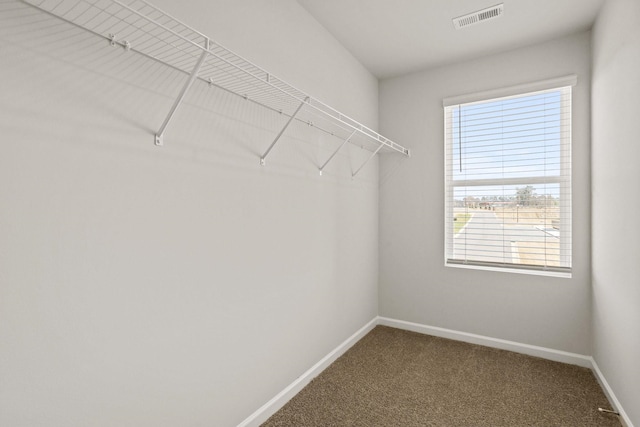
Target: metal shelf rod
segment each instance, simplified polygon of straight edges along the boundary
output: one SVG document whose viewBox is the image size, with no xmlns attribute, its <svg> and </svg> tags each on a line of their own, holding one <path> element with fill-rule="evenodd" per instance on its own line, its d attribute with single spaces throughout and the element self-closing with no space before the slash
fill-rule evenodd
<svg viewBox="0 0 640 427">
<path fill-rule="evenodd" d="M 59 0 L 52 2 L 33 0 L 21 0 L 21 2 L 91 33 L 106 38 L 111 42 L 155 60 L 187 74 L 188 79 L 155 137 L 155 145 L 162 145 L 165 129 L 180 106 L 195 80 L 199 79 L 289 117 L 287 123 L 261 158 L 261 164 L 293 120 L 300 121 L 342 139 L 346 132 L 351 134 L 320 168 L 320 173 L 343 146 L 358 134 L 377 145 L 373 155 L 377 154 L 383 148 L 409 156 L 410 151 L 342 113 L 288 84 L 237 54 L 212 41 L 206 36 L 157 8 L 145 0 L 101 0 L 100 4 L 92 0 Z M 324 129 L 308 119 L 309 114 L 317 115 L 330 128 Z M 297 117 L 303 105 L 305 113 L 304 119 Z M 109 34 L 121 33 L 119 40 Z M 354 176 L 363 168 L 364 164 L 352 175 Z M 293 114 L 289 108 L 293 109 L 297 103 L 297 108 Z M 368 150 L 369 146 L 361 145 Z"/>
<path fill-rule="evenodd" d="M 305 104 L 309 100 L 308 99 L 301 103 L 293 114 L 275 138 L 264 154 L 262 156 L 259 163 L 263 166 L 265 165 L 265 161 L 267 156 L 278 141 L 295 117 Z"/>
<path fill-rule="evenodd" d="M 208 50 L 202 51 L 202 53 L 189 78 L 185 84 L 160 128 L 155 136 L 155 145 L 159 146 L 163 146 L 163 138 L 164 132 L 168 124 L 173 117 L 178 108 L 183 101 L 186 94 L 195 80 L 202 65 L 208 54 Z M 209 45 L 209 40 L 206 38 L 205 44 Z"/>
<path fill-rule="evenodd" d="M 118 0 L 110 0 L 147 21 L 167 31 L 198 48 L 202 49 L 202 46 L 200 46 L 196 43 L 191 40 L 160 23 L 156 20 L 149 17 L 143 14 L 123 3 Z M 161 13 L 171 19 L 175 22 L 189 29 L 189 30 L 203 38 L 206 42 L 207 46 L 206 47 L 207 51 L 209 48 L 209 38 L 203 34 L 183 23 L 177 19 L 163 11 Z M 154 6 L 144 0 L 138 0 L 145 4 L 152 9 L 159 10 Z"/>
<path fill-rule="evenodd" d="M 356 130 L 353 130 L 353 131 L 348 138 L 344 140 L 342 144 L 336 149 L 326 161 L 319 169 L 319 174 L 322 175 L 324 169 L 327 165 L 342 148 L 347 142 L 349 142 L 356 132 Z"/>
<path fill-rule="evenodd" d="M 228 93 L 241 98 L 272 111 L 283 115 L 287 117 L 291 117 L 291 115 L 283 112 L 283 111 L 251 98 L 244 97 L 238 93 L 197 75 L 197 79 L 211 86 L 213 86 Z M 103 38 L 110 43 L 114 47 L 114 39 L 111 35 L 104 35 L 82 26 L 77 23 L 55 14 L 47 10 L 39 8 L 23 0 L 21 1 L 31 7 L 35 7 L 40 11 L 48 15 L 61 20 L 66 23 L 88 32 L 97 37 Z M 158 63 L 169 67 L 176 71 L 189 75 L 189 72 L 174 65 L 165 62 L 151 54 L 138 50 L 134 47 L 130 47 L 130 51 L 143 56 Z M 316 124 L 314 127 L 325 133 L 336 136 L 334 133 Z M 125 42 L 119 40 L 115 40 L 115 45 L 125 48 Z M 295 120 L 305 124 L 309 123 L 296 117 Z M 343 126 L 341 129 L 346 130 Z"/>
<path fill-rule="evenodd" d="M 380 150 L 384 145 L 385 144 L 381 144 L 370 156 L 352 175 L 352 178 L 356 176 L 362 169 Z"/>
<path fill-rule="evenodd" d="M 206 50 L 209 54 L 243 72 L 294 98 L 300 102 L 308 102 L 309 106 L 337 120 L 371 138 L 390 148 L 403 154 L 409 156 L 409 150 L 383 137 L 373 130 L 316 99 L 313 99 L 317 104 L 330 111 L 328 112 L 316 106 L 311 102 L 312 98 L 309 95 L 304 101 L 295 95 L 280 88 L 271 83 L 271 74 L 254 64 L 240 56 L 219 45 L 217 45 L 265 74 L 265 79 L 229 61 L 210 50 L 208 38 L 180 21 L 162 11 L 162 13 L 199 35 L 207 40 L 207 47 L 203 48 L 187 38 L 152 19 L 142 14 L 117 0 L 111 0 L 121 6 L 150 22 L 158 26 L 200 49 Z M 281 82 L 292 89 L 301 93 L 298 89 L 284 82 Z M 148 6 L 154 9 L 157 9 L 145 0 L 140 0 Z M 354 124 L 348 123 L 347 120 L 353 122 Z"/>
</svg>

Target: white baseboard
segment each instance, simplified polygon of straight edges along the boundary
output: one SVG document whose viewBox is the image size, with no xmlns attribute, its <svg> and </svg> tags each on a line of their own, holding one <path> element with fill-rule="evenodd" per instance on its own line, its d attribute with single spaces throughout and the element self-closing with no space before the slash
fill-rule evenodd
<svg viewBox="0 0 640 427">
<path fill-rule="evenodd" d="M 614 409 L 620 413 L 620 418 L 624 427 L 634 427 L 593 358 L 588 356 L 495 338 L 394 319 L 383 317 L 376 317 L 342 343 L 273 398 L 238 425 L 238 427 L 258 427 L 282 407 L 314 378 L 323 371 L 376 326 L 381 325 L 454 340 L 506 350 L 559 362 L 571 364 L 592 369 L 601 386 Z"/>
<path fill-rule="evenodd" d="M 383 317 L 378 317 L 377 324 L 439 337 L 445 338 L 521 353 L 554 361 L 576 365 L 592 369 L 605 394 L 612 406 L 620 415 L 620 419 L 624 427 L 634 427 L 631 421 L 603 375 L 593 357 L 557 350 L 499 339 L 463 332 Z"/>
<path fill-rule="evenodd" d="M 342 343 L 294 381 L 282 391 L 238 425 L 238 427 L 257 427 L 266 421 L 267 419 L 281 408 L 292 398 L 306 386 L 309 382 L 323 371 L 376 326 L 378 321 L 377 316 Z"/>
<path fill-rule="evenodd" d="M 591 368 L 592 364 L 592 359 L 588 356 L 557 350 L 489 337 L 437 327 L 382 317 L 378 317 L 378 324 L 444 338 L 506 350 L 538 357 L 554 361 L 576 365 L 583 367 Z"/>
<path fill-rule="evenodd" d="M 600 384 L 613 408 L 620 414 L 620 420 L 623 426 L 624 427 L 634 427 L 629 417 L 626 413 L 623 408 L 598 366 L 595 360 L 591 357 L 592 365 L 592 369 L 594 373 L 596 378 Z"/>
</svg>

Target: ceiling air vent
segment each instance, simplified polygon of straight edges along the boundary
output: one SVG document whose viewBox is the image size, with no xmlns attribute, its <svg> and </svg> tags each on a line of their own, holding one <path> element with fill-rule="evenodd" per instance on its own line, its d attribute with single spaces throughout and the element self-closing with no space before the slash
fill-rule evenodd
<svg viewBox="0 0 640 427">
<path fill-rule="evenodd" d="M 454 28 L 459 29 L 502 16 L 503 12 L 504 4 L 502 3 L 497 5 L 484 9 L 465 15 L 457 17 L 453 19 Z"/>
</svg>

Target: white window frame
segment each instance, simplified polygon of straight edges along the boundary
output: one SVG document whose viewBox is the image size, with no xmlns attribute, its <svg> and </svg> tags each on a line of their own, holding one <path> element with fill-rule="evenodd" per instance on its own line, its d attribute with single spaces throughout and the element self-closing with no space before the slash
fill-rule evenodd
<svg viewBox="0 0 640 427">
<path fill-rule="evenodd" d="M 468 268 L 484 270 L 543 275 L 561 277 L 571 277 L 572 262 L 571 233 L 571 191 L 571 147 L 572 143 L 571 128 L 571 121 L 563 124 L 562 132 L 568 136 L 568 143 L 561 144 L 561 162 L 562 166 L 560 176 L 551 180 L 547 177 L 533 178 L 517 178 L 513 179 L 501 178 L 493 179 L 454 181 L 448 178 L 449 174 L 453 167 L 452 162 L 453 143 L 449 141 L 445 131 L 450 127 L 449 118 L 446 113 L 444 118 L 445 172 L 445 242 L 444 259 L 446 267 Z M 560 183 L 560 199 L 565 202 L 561 203 L 560 224 L 560 229 L 570 231 L 560 234 L 560 259 L 563 266 L 558 268 L 515 264 L 506 265 L 498 263 L 449 259 L 448 248 L 453 248 L 453 193 L 455 187 L 464 186 L 529 184 L 534 183 Z M 454 106 L 496 100 L 503 98 L 519 96 L 567 87 L 571 88 L 577 84 L 577 75 L 569 76 L 499 89 L 471 94 L 446 98 L 443 101 L 443 109 Z M 572 97 L 570 93 L 568 101 L 562 104 L 561 115 L 571 117 L 572 113 Z"/>
</svg>

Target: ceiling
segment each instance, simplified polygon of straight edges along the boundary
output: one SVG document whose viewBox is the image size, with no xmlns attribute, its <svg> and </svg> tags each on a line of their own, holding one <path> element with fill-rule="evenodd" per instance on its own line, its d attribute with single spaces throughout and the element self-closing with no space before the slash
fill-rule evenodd
<svg viewBox="0 0 640 427">
<path fill-rule="evenodd" d="M 452 18 L 499 4 L 502 0 L 297 0 L 312 15 L 372 73 L 379 78 L 385 78 L 533 44 L 585 30 L 591 27 L 604 0 L 503 0 L 504 12 L 501 17 L 457 30 L 452 23 Z"/>
</svg>

